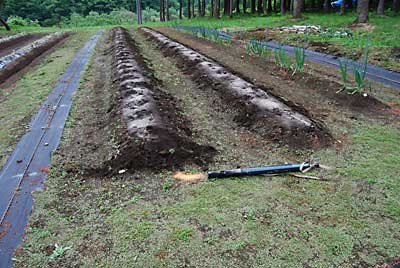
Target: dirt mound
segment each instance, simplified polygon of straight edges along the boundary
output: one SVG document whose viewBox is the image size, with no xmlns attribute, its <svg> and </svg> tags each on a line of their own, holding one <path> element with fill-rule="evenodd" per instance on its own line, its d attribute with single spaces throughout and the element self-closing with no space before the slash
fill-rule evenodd
<svg viewBox="0 0 400 268">
<path fill-rule="evenodd" d="M 172 56 L 177 56 L 181 64 L 188 72 L 192 73 L 195 80 L 205 88 L 212 88 L 221 95 L 227 105 L 234 106 L 238 111 L 237 119 L 238 123 L 258 132 L 274 141 L 283 142 L 297 148 L 325 146 L 330 143 L 331 137 L 322 125 L 310 119 L 296 108 L 291 107 L 286 103 L 271 94 L 267 90 L 257 87 L 232 73 L 214 61 L 195 51 L 169 39 L 163 35 L 154 31 L 147 29 L 142 30 L 159 43 L 167 55 Z"/>
<path fill-rule="evenodd" d="M 111 32 L 112 37 L 115 41 L 114 49 L 115 63 L 115 80 L 120 90 L 120 109 L 127 131 L 124 142 L 121 146 L 120 154 L 105 164 L 106 172 L 115 172 L 121 169 L 133 170 L 146 168 L 157 169 L 176 169 L 190 163 L 194 163 L 203 166 L 211 160 L 216 152 L 212 147 L 199 145 L 192 140 L 189 121 L 179 115 L 178 103 L 172 97 L 160 90 L 160 84 L 152 75 L 138 51 L 136 45 L 123 28 L 114 28 Z"/>
</svg>

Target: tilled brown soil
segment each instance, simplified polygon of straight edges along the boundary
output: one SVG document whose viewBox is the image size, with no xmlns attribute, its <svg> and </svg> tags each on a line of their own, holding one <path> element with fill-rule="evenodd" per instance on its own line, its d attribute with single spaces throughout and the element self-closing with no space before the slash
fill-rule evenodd
<svg viewBox="0 0 400 268">
<path fill-rule="evenodd" d="M 368 91 L 366 97 L 361 94 L 335 93 L 343 86 L 338 82 L 340 78 L 325 71 L 323 66 L 312 64 L 306 65 L 306 68 L 313 69 L 308 72 L 304 72 L 293 75 L 283 70 L 270 60 L 265 58 L 246 54 L 242 43 L 234 43 L 229 47 L 216 44 L 208 40 L 189 34 L 166 28 L 157 28 L 157 30 L 168 37 L 204 54 L 214 60 L 218 59 L 219 63 L 232 72 L 237 74 L 249 81 L 252 81 L 255 85 L 267 88 L 273 94 L 298 105 L 311 113 L 313 118 L 325 119 L 327 113 L 335 112 L 339 109 L 351 117 L 359 117 L 361 113 L 371 118 L 383 118 L 388 117 L 389 106 L 373 96 Z M 374 94 L 392 99 L 396 98 L 394 90 L 387 90 L 386 87 L 384 93 L 378 88 Z"/>
<path fill-rule="evenodd" d="M 46 34 L 29 34 L 22 36 L 4 43 L 0 43 L 0 57 L 2 57 L 9 54 L 15 50 L 16 50 L 37 40 L 44 36 Z"/>
<path fill-rule="evenodd" d="M 212 147 L 199 145 L 193 141 L 191 137 L 190 122 L 183 116 L 177 103 L 171 96 L 161 90 L 162 86 L 153 76 L 153 72 L 149 69 L 137 50 L 135 43 L 122 28 L 116 28 L 111 31 L 111 37 L 114 41 L 113 53 L 115 62 L 115 80 L 120 91 L 120 112 L 123 118 L 127 131 L 124 136 L 119 155 L 105 163 L 104 172 L 110 171 L 114 172 L 123 169 L 135 170 L 144 168 L 161 169 L 175 169 L 191 162 L 201 166 L 212 160 L 215 151 Z"/>
<path fill-rule="evenodd" d="M 318 147 L 326 145 L 330 143 L 331 139 L 330 135 L 321 124 L 308 117 L 306 111 L 292 104 L 269 93 L 268 89 L 261 89 L 233 74 L 216 62 L 195 51 L 169 39 L 162 35 L 149 29 L 143 29 L 143 31 L 159 44 L 165 55 L 170 56 L 177 56 L 180 61 L 180 66 L 187 72 L 192 73 L 194 78 L 198 84 L 201 84 L 203 89 L 211 88 L 223 98 L 227 104 L 236 107 L 238 112 L 236 119 L 237 122 L 263 134 L 267 138 L 276 141 L 284 142 L 294 147 L 300 148 L 317 146 Z"/>
<path fill-rule="evenodd" d="M 4 83 L 5 82 L 11 77 L 20 71 L 25 68 L 30 64 L 35 61 L 35 59 L 39 57 L 44 53 L 52 48 L 70 36 L 70 33 L 64 33 L 64 34 L 56 38 L 55 38 L 46 44 L 42 46 L 38 47 L 34 49 L 26 55 L 19 58 L 13 62 L 7 65 L 4 69 L 0 71 L 0 84 Z"/>
</svg>

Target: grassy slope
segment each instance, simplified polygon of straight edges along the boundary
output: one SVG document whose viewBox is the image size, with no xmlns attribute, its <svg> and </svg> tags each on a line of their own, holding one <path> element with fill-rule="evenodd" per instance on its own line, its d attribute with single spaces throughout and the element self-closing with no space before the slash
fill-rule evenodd
<svg viewBox="0 0 400 268">
<path fill-rule="evenodd" d="M 168 172 L 153 175 L 137 174 L 123 180 L 118 178 L 85 180 L 78 175 L 72 175 L 66 172 L 67 165 L 61 155 L 56 155 L 52 172 L 48 181 L 46 191 L 37 193 L 35 209 L 22 251 L 17 257 L 17 267 L 61 267 L 66 266 L 97 267 L 308 267 L 372 267 L 375 263 L 387 260 L 399 254 L 400 219 L 399 176 L 400 156 L 398 150 L 400 143 L 399 124 L 394 121 L 392 125 L 356 123 L 346 149 L 337 150 L 333 149 L 317 152 L 326 163 L 333 164 L 338 168 L 325 176 L 331 182 L 320 182 L 296 180 L 291 177 L 231 179 L 195 184 L 183 184 L 172 181 Z M 67 149 L 78 125 L 74 124 L 83 114 L 92 111 L 88 101 L 94 94 L 91 88 L 97 78 L 93 72 L 87 72 L 77 94 L 69 126 L 66 130 L 62 147 Z M 146 56 L 153 62 L 157 77 L 173 87 L 181 87 L 182 74 L 156 51 L 144 44 Z M 71 248 L 55 259 L 50 259 L 51 247 L 54 243 Z M 196 114 L 197 107 L 186 112 Z"/>
<path fill-rule="evenodd" d="M 85 42 L 91 35 L 94 31 L 80 31 L 71 37 L 59 48 L 53 53 L 45 57 L 40 64 L 32 69 L 13 85 L 7 88 L 0 88 L 0 168 L 4 163 L 8 155 L 12 150 L 19 139 L 24 133 L 31 117 L 32 117 L 45 98 L 51 91 L 53 86 L 68 64 L 73 58 L 78 49 L 82 47 Z"/>
</svg>

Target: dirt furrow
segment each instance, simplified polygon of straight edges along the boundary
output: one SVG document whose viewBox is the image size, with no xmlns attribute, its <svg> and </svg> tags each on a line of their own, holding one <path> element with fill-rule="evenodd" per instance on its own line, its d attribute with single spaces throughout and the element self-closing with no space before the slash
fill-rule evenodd
<svg viewBox="0 0 400 268">
<path fill-rule="evenodd" d="M 274 140 L 284 141 L 290 145 L 296 147 L 305 147 L 322 146 L 328 144 L 331 140 L 330 136 L 323 126 L 288 105 L 281 100 L 258 87 L 233 74 L 216 62 L 197 52 L 183 45 L 173 41 L 159 33 L 149 29 L 143 29 L 144 32 L 158 42 L 167 55 L 176 55 L 180 58 L 183 65 L 194 73 L 196 79 L 200 83 L 206 83 L 207 87 L 211 87 L 219 92 L 229 105 L 236 105 L 239 111 L 237 121 L 243 124 L 247 125 Z"/>
<path fill-rule="evenodd" d="M 111 31 L 112 39 L 114 39 L 115 75 L 115 81 L 118 85 L 121 97 L 120 108 L 129 138 L 123 145 L 119 155 L 106 164 L 106 169 L 116 171 L 120 169 L 127 169 L 132 170 L 144 168 L 150 168 L 155 169 L 168 168 L 172 169 L 180 167 L 188 163 L 194 163 L 202 165 L 212 159 L 215 151 L 212 147 L 199 145 L 193 141 L 191 137 L 190 122 L 181 115 L 177 102 L 170 96 L 161 90 L 161 85 L 154 77 L 137 50 L 136 45 L 123 28 L 116 28 Z"/>
</svg>

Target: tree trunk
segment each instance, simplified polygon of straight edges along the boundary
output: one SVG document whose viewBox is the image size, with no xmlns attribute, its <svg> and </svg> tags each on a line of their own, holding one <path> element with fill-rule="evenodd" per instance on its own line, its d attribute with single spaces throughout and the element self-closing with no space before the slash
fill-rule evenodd
<svg viewBox="0 0 400 268">
<path fill-rule="evenodd" d="M 274 0 L 273 10 L 275 14 L 277 11 L 277 0 Z"/>
<path fill-rule="evenodd" d="M 206 0 L 202 0 L 202 12 L 201 16 L 204 17 L 206 13 Z"/>
<path fill-rule="evenodd" d="M 267 11 L 268 13 L 272 13 L 272 0 L 268 0 L 268 6 Z"/>
<path fill-rule="evenodd" d="M 297 19 L 300 18 L 301 18 L 301 12 L 302 8 L 303 0 L 294 0 L 293 7 L 293 18 Z"/>
<path fill-rule="evenodd" d="M 392 8 L 393 10 L 396 14 L 400 12 L 400 0 L 393 0 L 393 8 Z"/>
<path fill-rule="evenodd" d="M 342 0 L 342 2 L 340 8 L 340 15 L 344 15 L 345 14 L 346 6 L 346 0 Z M 351 0 L 350 0 L 348 1 L 353 1 Z"/>
<path fill-rule="evenodd" d="M 201 8 L 201 0 L 198 0 L 198 8 L 197 6 L 198 12 L 197 13 L 200 18 L 202 13 Z"/>
<path fill-rule="evenodd" d="M 368 22 L 369 16 L 368 18 L 369 0 L 358 0 L 357 9 L 357 17 L 356 22 L 359 23 L 364 23 Z"/>
<path fill-rule="evenodd" d="M 311 0 L 310 5 L 311 9 L 314 10 L 315 8 L 315 0 Z"/>
<path fill-rule="evenodd" d="M 183 11 L 182 13 L 183 9 L 183 0 L 179 0 L 179 19 L 183 20 L 181 19 L 183 19 L 183 13 L 182 15 Z"/>
<path fill-rule="evenodd" d="M 239 14 L 240 14 L 241 10 L 240 12 L 240 0 L 236 0 L 236 13 Z"/>
<path fill-rule="evenodd" d="M 164 12 L 165 12 L 164 5 L 164 0 L 160 0 L 160 20 L 161 22 L 165 21 L 165 17 Z"/>
<path fill-rule="evenodd" d="M 376 9 L 377 9 L 378 5 L 378 3 L 374 3 L 376 2 L 374 0 L 370 0 L 369 3 L 369 8 Z"/>
<path fill-rule="evenodd" d="M 215 0 L 214 7 L 215 8 L 214 13 L 214 17 L 216 18 L 220 18 L 220 0 Z"/>
<path fill-rule="evenodd" d="M 7 22 L 0 17 L 0 23 L 4 25 L 7 31 L 11 31 L 11 29 Z"/>
<path fill-rule="evenodd" d="M 250 1 L 251 9 L 251 13 L 254 14 L 256 10 L 255 5 L 256 7 L 256 0 L 250 0 L 251 2 Z"/>
<path fill-rule="evenodd" d="M 136 10 L 137 18 L 137 22 L 139 25 L 142 24 L 142 13 L 141 2 L 140 0 L 136 0 Z"/>
<path fill-rule="evenodd" d="M 318 10 L 321 11 L 323 10 L 324 4 L 324 0 L 319 0 L 318 4 L 319 2 Z"/>
<path fill-rule="evenodd" d="M 263 5 L 263 0 L 258 0 L 257 7 L 257 11 L 260 15 L 261 14 L 264 12 Z"/>
<path fill-rule="evenodd" d="M 286 13 L 286 9 L 285 0 L 280 0 L 280 11 L 282 15 Z"/>
<path fill-rule="evenodd" d="M 169 9 L 170 3 L 169 5 L 169 0 L 166 0 L 166 20 L 169 21 L 170 19 L 170 14 Z"/>
<path fill-rule="evenodd" d="M 191 19 L 191 2 L 192 1 L 188 0 L 188 6 L 187 4 L 188 14 L 188 18 Z"/>
<path fill-rule="evenodd" d="M 246 0 L 242 0 L 242 5 L 243 13 L 246 14 L 247 5 L 247 1 Z"/>
<path fill-rule="evenodd" d="M 224 14 L 225 16 L 229 15 L 229 9 L 230 11 L 229 3 L 230 5 L 230 0 L 224 0 Z"/>
<path fill-rule="evenodd" d="M 210 0 L 210 6 L 211 4 L 210 9 L 210 13 L 211 17 L 214 17 L 214 0 Z"/>
<path fill-rule="evenodd" d="M 385 14 L 385 0 L 379 0 L 377 11 L 377 14 L 381 16 L 384 16 Z"/>
<path fill-rule="evenodd" d="M 196 17 L 195 10 L 195 0 L 192 0 L 192 17 L 195 18 Z"/>
<path fill-rule="evenodd" d="M 329 13 L 330 11 L 330 6 L 331 8 L 330 4 L 330 0 L 324 0 L 324 13 Z"/>
</svg>

